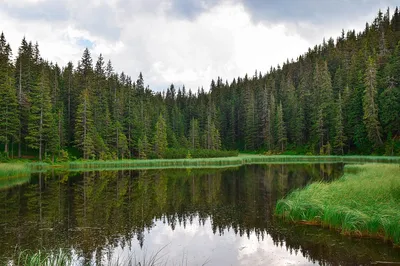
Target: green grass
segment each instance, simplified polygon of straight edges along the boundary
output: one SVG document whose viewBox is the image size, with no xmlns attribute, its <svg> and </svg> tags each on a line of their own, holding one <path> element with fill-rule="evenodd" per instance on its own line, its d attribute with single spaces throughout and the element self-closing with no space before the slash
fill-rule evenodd
<svg viewBox="0 0 400 266">
<path fill-rule="evenodd" d="M 26 266 L 65 266 L 74 265 L 73 261 L 69 253 L 61 249 L 56 252 L 51 252 L 47 253 L 40 250 L 34 253 L 27 251 L 22 251 L 11 265 Z"/>
<path fill-rule="evenodd" d="M 372 237 L 377 237 L 392 241 L 396 245 L 400 245 L 400 166 L 395 164 L 368 164 L 364 165 L 346 165 L 344 175 L 339 179 L 330 183 L 312 183 L 303 189 L 294 191 L 284 199 L 278 201 L 275 211 L 276 215 L 282 217 L 286 220 L 326 226 L 338 230 L 344 234 Z"/>
<path fill-rule="evenodd" d="M 286 155 L 273 155 L 271 156 L 263 155 L 239 154 L 239 156 L 230 157 L 212 158 L 175 159 L 153 159 L 141 160 L 137 159 L 115 160 L 110 160 L 106 161 L 100 160 L 81 160 L 55 164 L 36 162 L 29 163 L 23 162 L 16 162 L 0 164 L 0 177 L 3 176 L 1 170 L 9 168 L 8 172 L 12 172 L 13 165 L 20 167 L 21 171 L 13 171 L 19 173 L 31 171 L 34 172 L 44 171 L 50 169 L 57 169 L 77 171 L 94 170 L 129 169 L 149 169 L 184 168 L 215 168 L 236 167 L 248 164 L 261 164 L 272 163 L 277 164 L 300 163 L 328 163 L 337 162 L 352 163 L 373 162 L 400 163 L 400 157 L 374 156 L 308 156 Z"/>
<path fill-rule="evenodd" d="M 242 165 L 251 164 L 281 163 L 285 164 L 290 163 L 322 163 L 343 162 L 348 163 L 359 162 L 384 162 L 391 163 L 400 162 L 400 157 L 368 156 L 292 156 L 276 155 L 272 156 L 258 155 L 240 154 L 239 156 L 233 157 L 211 158 L 181 159 L 172 159 L 126 160 L 102 161 L 98 160 L 94 161 L 75 161 L 64 164 L 63 166 L 71 170 L 100 169 L 137 169 L 170 168 L 208 168 L 237 167 Z"/>
<path fill-rule="evenodd" d="M 84 264 L 77 258 L 73 259 L 71 255 L 67 250 L 60 249 L 57 251 L 51 251 L 47 252 L 39 250 L 35 252 L 31 252 L 27 250 L 17 253 L 17 257 L 8 261 L 6 265 L 31 266 L 62 266 L 83 265 L 87 266 L 92 264 Z M 125 265 L 132 266 L 146 266 L 167 265 L 171 265 L 171 263 L 168 259 L 167 255 L 164 251 L 165 246 L 149 256 L 145 252 L 141 259 L 137 257 L 134 254 L 130 254 L 127 258 L 117 258 L 116 260 L 110 261 L 106 264 L 113 266 Z M 181 261 L 177 263 L 173 263 L 173 265 L 185 266 L 188 265 L 188 260 L 187 255 L 183 254 Z M 202 265 L 206 265 L 208 262 L 208 260 L 202 264 Z"/>
<path fill-rule="evenodd" d="M 27 164 L 23 163 L 0 163 L 0 179 L 5 178 L 15 177 L 28 176 L 30 175 L 31 171 L 30 167 Z"/>
</svg>

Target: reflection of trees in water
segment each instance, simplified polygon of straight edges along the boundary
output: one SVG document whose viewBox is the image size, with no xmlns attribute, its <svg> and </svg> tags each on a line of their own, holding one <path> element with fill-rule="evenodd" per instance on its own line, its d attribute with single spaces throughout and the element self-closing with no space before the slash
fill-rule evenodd
<svg viewBox="0 0 400 266">
<path fill-rule="evenodd" d="M 341 235 L 335 232 L 328 231 L 323 228 L 312 226 L 305 226 L 290 224 L 279 224 L 267 231 L 273 240 L 275 245 L 285 247 L 290 253 L 301 254 L 313 262 L 317 262 L 321 265 L 368 265 L 372 262 L 379 261 L 400 261 L 400 256 L 398 250 L 393 248 L 389 245 L 382 244 L 381 240 L 351 239 L 349 237 Z"/>
<path fill-rule="evenodd" d="M 196 221 L 202 224 L 210 217 L 214 234 L 223 234 L 229 229 L 241 236 L 255 233 L 259 239 L 263 239 L 266 233 L 270 234 L 277 245 L 284 240 L 288 247 L 305 252 L 310 258 L 321 259 L 324 254 L 315 253 L 311 246 L 304 246 L 305 241 L 295 236 L 302 235 L 292 231 L 292 236 L 281 232 L 276 228 L 287 228 L 283 226 L 276 227 L 272 218 L 275 201 L 290 191 L 303 186 L 312 181 L 335 178 L 339 176 L 342 170 L 342 165 L 311 165 L 268 165 L 244 166 L 237 169 L 203 170 L 159 170 L 86 172 L 81 174 L 55 173 L 40 174 L 31 184 L 0 192 L 1 209 L 0 228 L 0 254 L 12 254 L 16 245 L 31 249 L 39 248 L 72 247 L 89 262 L 96 253 L 95 261 L 100 261 L 104 252 L 110 254 L 115 246 L 130 246 L 134 237 L 143 247 L 145 232 L 152 229 L 155 220 L 162 221 L 173 229 L 178 225 L 183 227 Z"/>
</svg>

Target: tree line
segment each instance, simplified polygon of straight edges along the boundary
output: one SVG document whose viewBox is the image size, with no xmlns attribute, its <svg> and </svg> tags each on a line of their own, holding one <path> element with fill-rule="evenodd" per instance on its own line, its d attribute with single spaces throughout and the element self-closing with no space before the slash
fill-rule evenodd
<svg viewBox="0 0 400 266">
<path fill-rule="evenodd" d="M 11 49 L 4 35 L 0 35 L 0 142 L 4 147 L 4 152 L 20 157 L 28 150 L 33 150 L 39 158 L 59 156 L 74 147 L 84 159 L 100 159 L 164 157 L 168 149 L 186 150 L 191 149 L 265 151 L 269 153 L 292 152 L 306 154 L 400 154 L 400 15 L 397 7 L 394 14 L 379 12 L 371 24 L 367 23 L 364 30 L 358 33 L 354 30 L 344 31 L 335 39 L 329 38 L 297 58 L 269 70 L 265 75 L 256 70 L 254 75 L 235 78 L 230 83 L 219 77 L 212 81 L 208 92 L 201 88 L 194 92 L 183 87 L 177 88 L 172 84 L 163 92 L 155 92 L 145 85 L 142 73 L 135 80 L 124 73 L 116 73 L 110 61 L 106 62 L 101 54 L 94 64 L 89 49 L 85 49 L 81 59 L 75 67 L 72 62 L 62 67 L 41 58 L 38 45 L 23 39 L 14 60 Z"/>
</svg>

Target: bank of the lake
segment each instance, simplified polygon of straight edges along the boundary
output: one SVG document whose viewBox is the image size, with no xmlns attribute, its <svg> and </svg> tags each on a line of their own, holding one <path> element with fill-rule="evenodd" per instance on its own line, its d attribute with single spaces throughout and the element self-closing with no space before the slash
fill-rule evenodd
<svg viewBox="0 0 400 266">
<path fill-rule="evenodd" d="M 391 241 L 398 246 L 400 243 L 400 165 L 396 164 L 367 164 L 363 165 L 346 165 L 344 174 L 341 178 L 330 183 L 319 182 L 313 183 L 302 189 L 294 191 L 285 198 L 277 202 L 275 213 L 284 219 L 293 222 L 307 223 L 312 224 L 326 226 L 332 229 L 339 230 L 342 234 L 346 234 L 364 237 L 376 237 Z"/>
<path fill-rule="evenodd" d="M 9 163 L 0 163 L 0 177 L 11 177 L 23 175 L 25 176 L 32 172 L 44 171 L 52 169 L 74 171 L 97 170 L 130 169 L 152 169 L 183 168 L 213 168 L 236 167 L 248 164 L 282 163 L 286 164 L 291 163 L 331 163 L 335 162 L 348 163 L 400 163 L 400 157 L 396 156 L 315 156 L 293 155 L 269 155 L 239 154 L 238 156 L 214 158 L 171 159 L 144 159 L 106 160 L 80 160 L 57 163 L 53 163 L 18 161 L 13 161 Z"/>
<path fill-rule="evenodd" d="M 255 164 L 264 164 L 269 163 L 280 164 L 303 163 L 389 163 L 400 163 L 400 157 L 392 156 L 324 156 L 272 155 L 273 156 L 261 155 L 241 154 L 238 156 L 232 157 L 210 158 L 182 159 L 161 159 L 139 160 L 94 161 L 75 161 L 66 163 L 62 165 L 55 165 L 55 167 L 65 168 L 71 171 L 100 170 L 125 169 L 156 169 L 179 168 L 214 168 L 237 167 L 244 165 Z"/>
<path fill-rule="evenodd" d="M 12 163 L 0 163 L 0 178 L 18 177 L 25 176 L 29 175 L 31 173 L 32 169 L 29 165 L 29 163 L 23 162 L 14 162 Z"/>
</svg>

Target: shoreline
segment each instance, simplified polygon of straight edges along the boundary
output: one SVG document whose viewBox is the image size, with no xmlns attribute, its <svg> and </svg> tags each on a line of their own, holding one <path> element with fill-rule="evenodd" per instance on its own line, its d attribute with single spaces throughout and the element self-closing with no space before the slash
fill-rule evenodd
<svg viewBox="0 0 400 266">
<path fill-rule="evenodd" d="M 285 221 L 295 223 L 322 227 L 337 231 L 342 234 L 356 237 L 381 239 L 386 242 L 390 240 L 395 248 L 400 246 L 400 193 L 400 166 L 395 164 L 368 164 L 364 165 L 354 165 L 346 166 L 342 177 L 330 183 L 313 183 L 302 189 L 296 190 L 277 202 L 274 215 Z"/>
<path fill-rule="evenodd" d="M 144 160 L 138 159 L 116 160 L 103 161 L 101 160 L 72 161 L 52 164 L 43 162 L 39 162 L 13 161 L 5 163 L 0 163 L 0 178 L 5 177 L 12 177 L 11 173 L 16 173 L 16 169 L 20 169 L 24 174 L 50 170 L 78 171 L 97 170 L 111 170 L 118 169 L 135 170 L 158 169 L 172 169 L 199 168 L 218 168 L 239 167 L 244 165 L 257 164 L 263 164 L 312 163 L 400 163 L 400 156 L 357 156 L 353 155 L 345 156 L 317 156 L 295 155 L 257 155 L 242 154 L 232 157 L 208 158 L 180 159 L 148 159 Z M 13 168 L 11 171 L 9 168 Z"/>
</svg>

